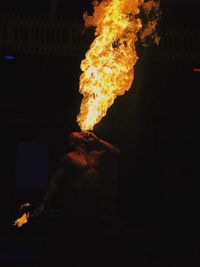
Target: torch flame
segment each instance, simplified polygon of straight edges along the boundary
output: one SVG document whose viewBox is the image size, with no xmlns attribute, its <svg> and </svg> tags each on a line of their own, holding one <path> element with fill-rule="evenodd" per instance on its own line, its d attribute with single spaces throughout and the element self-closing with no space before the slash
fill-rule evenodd
<svg viewBox="0 0 200 267">
<path fill-rule="evenodd" d="M 134 67 L 138 59 L 135 46 L 139 36 L 143 43 L 147 35 L 152 35 L 155 31 L 157 20 L 152 21 L 145 26 L 142 25 L 142 20 L 138 18 L 141 8 L 148 17 L 152 9 L 159 7 L 158 0 L 151 1 L 137 0 L 102 0 L 101 2 L 93 1 L 94 11 L 93 16 L 89 16 L 86 12 L 84 15 L 85 27 L 96 26 L 95 34 L 96 38 L 91 45 L 89 50 L 86 54 L 85 58 L 81 63 L 81 69 L 83 72 L 80 77 L 80 85 L 79 92 L 84 95 L 81 105 L 79 114 L 77 117 L 77 121 L 82 131 L 92 130 L 95 125 L 106 115 L 107 110 L 113 103 L 116 97 L 124 94 L 130 88 L 134 78 Z M 159 42 L 157 35 L 155 35 L 156 42 Z"/>
<path fill-rule="evenodd" d="M 28 220 L 30 213 L 28 212 L 24 212 L 22 216 L 14 221 L 13 225 L 19 227 L 17 228 L 21 227 L 28 222 Z M 26 208 L 31 206 L 31 204 L 27 202 L 28 203 L 25 203 L 21 205 L 20 206 L 19 211 L 21 211 Z"/>
<path fill-rule="evenodd" d="M 28 222 L 29 215 L 29 211 L 28 213 L 24 213 L 21 217 L 16 220 L 15 220 L 13 225 L 17 226 L 18 228 L 23 226 L 24 224 Z"/>
</svg>

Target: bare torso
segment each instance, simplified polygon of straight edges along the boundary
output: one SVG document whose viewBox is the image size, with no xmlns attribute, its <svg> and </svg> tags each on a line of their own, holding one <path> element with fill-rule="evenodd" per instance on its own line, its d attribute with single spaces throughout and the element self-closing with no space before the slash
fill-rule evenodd
<svg viewBox="0 0 200 267">
<path fill-rule="evenodd" d="M 98 183 L 99 179 L 100 169 L 100 158 L 102 154 L 102 152 L 97 151 L 93 151 L 86 153 L 84 152 L 74 151 L 69 153 L 68 153 L 66 157 L 68 161 L 72 168 L 76 170 L 76 174 L 69 178 L 73 187 L 79 187 L 84 185 L 91 186 L 97 183 Z"/>
</svg>

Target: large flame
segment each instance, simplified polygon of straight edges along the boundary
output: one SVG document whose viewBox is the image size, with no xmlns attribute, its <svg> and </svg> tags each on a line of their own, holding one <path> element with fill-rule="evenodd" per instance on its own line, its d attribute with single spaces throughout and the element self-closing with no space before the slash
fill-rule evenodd
<svg viewBox="0 0 200 267">
<path fill-rule="evenodd" d="M 153 35 L 157 23 L 157 19 L 148 23 L 143 25 L 140 17 L 141 9 L 149 20 L 151 10 L 160 8 L 158 0 L 151 1 L 137 0 L 103 0 L 100 2 L 94 0 L 94 11 L 93 16 L 89 16 L 86 12 L 84 15 L 85 25 L 87 27 L 92 26 L 96 27 L 95 34 L 96 38 L 91 45 L 89 50 L 86 54 L 85 58 L 81 63 L 81 69 L 83 72 L 80 77 L 80 93 L 84 95 L 81 105 L 80 112 L 77 118 L 78 123 L 82 131 L 92 130 L 95 124 L 99 122 L 106 113 L 108 108 L 112 105 L 116 97 L 124 94 L 130 88 L 134 78 L 134 67 L 138 59 L 135 46 L 138 36 L 143 43 L 148 35 Z M 157 35 L 154 35 L 155 42 L 159 42 Z"/>
</svg>

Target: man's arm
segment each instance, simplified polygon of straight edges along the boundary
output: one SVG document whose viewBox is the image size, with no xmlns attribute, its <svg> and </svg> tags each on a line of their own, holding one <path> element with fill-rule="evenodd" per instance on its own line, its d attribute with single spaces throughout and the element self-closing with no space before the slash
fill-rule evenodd
<svg viewBox="0 0 200 267">
<path fill-rule="evenodd" d="M 32 217 L 36 217 L 40 215 L 43 212 L 45 208 L 47 203 L 52 196 L 57 190 L 60 186 L 65 176 L 66 169 L 67 167 L 67 163 L 68 163 L 66 158 L 64 157 L 61 162 L 59 167 L 52 176 L 51 180 L 44 195 L 40 204 L 33 213 L 32 216 Z"/>
<path fill-rule="evenodd" d="M 95 143 L 95 141 L 100 144 L 101 147 L 107 151 L 113 153 L 113 154 L 118 155 L 120 154 L 120 150 L 118 148 L 111 144 L 103 140 L 98 137 L 92 132 L 87 132 L 85 133 L 86 137 L 86 140 L 90 141 L 94 141 Z"/>
<path fill-rule="evenodd" d="M 42 203 L 47 203 L 48 201 L 55 192 L 56 192 L 60 185 L 64 177 L 64 176 L 66 169 L 63 165 L 62 168 L 60 168 L 56 171 L 52 177 L 48 187 L 46 191 L 42 200 Z"/>
<path fill-rule="evenodd" d="M 120 154 L 120 150 L 118 148 L 111 144 L 99 138 L 98 141 L 101 146 L 106 150 L 116 155 L 119 155 Z"/>
</svg>

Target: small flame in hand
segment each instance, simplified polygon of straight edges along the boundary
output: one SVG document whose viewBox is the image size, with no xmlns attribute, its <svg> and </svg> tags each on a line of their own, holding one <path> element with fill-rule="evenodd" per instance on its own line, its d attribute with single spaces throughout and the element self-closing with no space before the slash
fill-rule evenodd
<svg viewBox="0 0 200 267">
<path fill-rule="evenodd" d="M 19 227 L 17 228 L 21 227 L 28 222 L 29 215 L 29 211 L 28 213 L 24 213 L 21 217 L 15 220 L 13 225 Z"/>
</svg>

